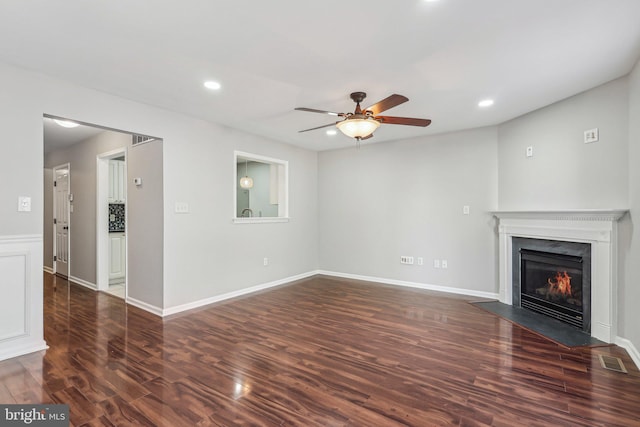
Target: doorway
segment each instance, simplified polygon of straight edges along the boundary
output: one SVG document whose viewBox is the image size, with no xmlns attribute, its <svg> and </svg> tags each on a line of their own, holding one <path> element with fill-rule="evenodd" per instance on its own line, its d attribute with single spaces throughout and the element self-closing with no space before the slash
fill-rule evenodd
<svg viewBox="0 0 640 427">
<path fill-rule="evenodd" d="M 163 293 L 163 223 L 164 219 L 163 176 L 163 142 L 161 138 L 133 133 L 52 116 L 44 115 L 44 174 L 45 188 L 52 189 L 53 169 L 58 165 L 70 164 L 72 171 L 68 179 L 73 192 L 70 210 L 72 228 L 68 229 L 68 241 L 71 246 L 68 255 L 68 282 L 97 291 L 109 292 L 110 270 L 118 274 L 122 291 L 119 296 L 128 303 L 155 313 L 161 313 Z M 53 272 L 54 246 L 56 238 L 53 225 L 54 205 L 54 191 L 46 191 L 43 203 L 45 215 L 44 222 L 44 271 Z M 113 231 L 122 233 L 118 236 L 108 232 L 111 215 L 109 208 L 110 181 L 108 169 L 116 167 L 113 162 L 119 162 L 121 172 L 116 184 L 110 185 L 113 197 L 114 186 L 120 189 L 120 196 L 111 201 L 124 219 L 122 228 Z"/>
<path fill-rule="evenodd" d="M 127 153 L 125 147 L 97 155 L 97 171 L 96 176 L 97 182 L 96 197 L 97 221 L 97 247 L 96 258 L 97 270 L 96 275 L 98 290 L 103 291 L 120 298 L 126 299 L 127 293 L 127 235 L 126 231 L 127 217 L 127 199 L 126 195 L 127 169 Z"/>
<path fill-rule="evenodd" d="M 53 249 L 54 256 L 53 263 L 53 273 L 67 278 L 69 274 L 70 248 L 69 234 L 71 201 L 70 184 L 70 164 L 67 163 L 53 168 L 53 209 L 54 215 L 53 220 L 54 224 Z"/>
<path fill-rule="evenodd" d="M 108 278 L 105 286 L 100 286 L 98 273 L 99 263 L 95 261 L 104 256 L 108 266 L 110 253 L 108 243 L 106 250 L 100 250 L 99 238 L 103 233 L 108 237 L 108 203 L 105 194 L 104 201 L 97 199 L 97 176 L 100 163 L 95 160 L 109 151 L 112 158 L 120 157 L 122 177 L 119 183 L 120 188 L 126 187 L 124 162 L 126 153 L 132 142 L 132 134 L 74 121 L 45 115 L 43 119 L 44 135 L 44 183 L 47 190 L 44 202 L 44 270 L 66 277 L 70 282 L 95 290 L 109 291 Z M 126 261 L 126 243 L 121 232 L 122 241 L 115 252 L 123 258 L 119 265 L 123 267 Z M 121 274 L 119 278 L 121 287 L 124 291 L 125 269 L 120 267 Z M 124 191 L 120 191 L 118 202 L 124 211 Z M 104 203 L 103 210 L 95 207 Z M 124 298 L 123 291 L 119 295 Z"/>
</svg>

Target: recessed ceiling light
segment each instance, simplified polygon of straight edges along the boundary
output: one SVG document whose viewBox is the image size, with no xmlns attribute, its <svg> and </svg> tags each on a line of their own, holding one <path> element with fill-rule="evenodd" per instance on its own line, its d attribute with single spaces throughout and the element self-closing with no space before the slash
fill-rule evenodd
<svg viewBox="0 0 640 427">
<path fill-rule="evenodd" d="M 332 136 L 336 135 L 337 133 L 338 132 L 334 129 L 330 129 L 326 131 L 326 134 Z"/>
<path fill-rule="evenodd" d="M 488 107 L 493 105 L 494 104 L 494 100 L 490 99 L 487 99 L 480 101 L 478 104 L 479 107 Z"/>
<path fill-rule="evenodd" d="M 54 122 L 63 127 L 68 128 L 74 128 L 79 126 L 79 124 L 71 121 L 65 120 L 54 119 Z"/>
<path fill-rule="evenodd" d="M 204 84 L 205 87 L 212 90 L 218 90 L 221 88 L 221 84 L 215 81 L 206 81 Z"/>
</svg>

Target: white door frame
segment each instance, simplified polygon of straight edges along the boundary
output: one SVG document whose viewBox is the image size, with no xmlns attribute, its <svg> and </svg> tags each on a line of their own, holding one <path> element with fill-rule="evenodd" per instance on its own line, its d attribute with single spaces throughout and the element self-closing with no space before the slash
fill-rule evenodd
<svg viewBox="0 0 640 427">
<path fill-rule="evenodd" d="M 108 290 L 109 286 L 109 255 L 108 206 L 109 168 L 109 160 L 123 156 L 125 157 L 125 186 L 127 181 L 126 174 L 126 167 L 128 154 L 126 146 L 118 149 L 97 155 L 96 181 L 97 185 L 96 192 L 96 258 L 96 280 L 97 290 L 102 291 Z M 125 209 L 125 239 L 126 257 L 125 266 L 128 266 L 128 247 L 126 230 L 127 224 L 128 209 Z M 125 277 L 125 302 L 128 296 L 128 268 L 126 268 Z M 126 200 L 126 190 L 125 192 L 125 202 Z"/>
<path fill-rule="evenodd" d="M 71 232 L 70 234 L 71 226 L 70 224 L 71 220 L 70 202 L 67 198 L 68 216 L 67 220 L 69 228 L 67 234 L 67 277 L 71 277 L 71 253 L 70 248 Z M 57 179 L 57 170 L 67 169 L 68 173 L 68 193 L 71 194 L 71 180 L 70 163 L 67 163 L 53 167 L 52 172 L 54 184 Z M 55 259 L 57 252 L 57 228 L 55 223 L 53 229 L 53 253 L 54 259 L 52 260 L 53 274 L 57 274 L 57 265 Z M 53 208 L 50 220 L 53 221 L 56 216 L 57 208 L 56 188 L 55 185 L 50 189 L 53 193 L 53 202 L 52 204 Z"/>
</svg>

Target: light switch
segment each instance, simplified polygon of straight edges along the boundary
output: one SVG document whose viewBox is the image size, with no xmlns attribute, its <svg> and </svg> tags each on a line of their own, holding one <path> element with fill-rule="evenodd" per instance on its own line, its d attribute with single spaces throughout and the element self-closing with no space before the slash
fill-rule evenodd
<svg viewBox="0 0 640 427">
<path fill-rule="evenodd" d="M 533 157 L 533 148 L 532 146 L 528 146 L 526 149 L 526 157 Z"/>
<path fill-rule="evenodd" d="M 31 197 L 25 196 L 19 196 L 18 203 L 18 211 L 23 212 L 30 212 L 31 210 Z"/>
</svg>

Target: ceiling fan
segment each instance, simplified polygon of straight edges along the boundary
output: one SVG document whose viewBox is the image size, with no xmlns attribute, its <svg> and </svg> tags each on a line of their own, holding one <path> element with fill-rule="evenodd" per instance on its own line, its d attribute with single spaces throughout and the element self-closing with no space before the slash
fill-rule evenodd
<svg viewBox="0 0 640 427">
<path fill-rule="evenodd" d="M 295 110 L 325 114 L 344 118 L 337 122 L 299 131 L 300 133 L 332 126 L 335 126 L 346 135 L 360 141 L 373 137 L 373 132 L 382 124 L 392 124 L 418 126 L 427 127 L 432 121 L 428 119 L 409 118 L 403 117 L 385 116 L 377 115 L 396 106 L 408 101 L 408 98 L 402 95 L 394 94 L 365 109 L 361 109 L 360 103 L 366 98 L 366 93 L 362 92 L 353 92 L 350 96 L 352 100 L 357 104 L 354 113 L 339 113 L 328 111 L 309 108 L 295 108 Z"/>
</svg>

